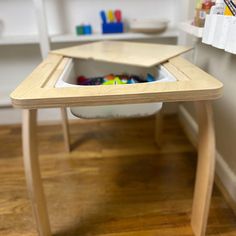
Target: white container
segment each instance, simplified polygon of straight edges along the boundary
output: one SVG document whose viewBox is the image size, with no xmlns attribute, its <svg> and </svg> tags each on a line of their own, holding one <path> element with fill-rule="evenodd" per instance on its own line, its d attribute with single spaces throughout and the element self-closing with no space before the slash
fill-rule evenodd
<svg viewBox="0 0 236 236">
<path fill-rule="evenodd" d="M 202 42 L 209 45 L 212 45 L 214 40 L 214 34 L 216 29 L 217 23 L 217 17 L 220 15 L 211 14 L 209 15 L 207 15 L 206 18 L 204 27 L 203 31 L 203 35 Z"/>
<path fill-rule="evenodd" d="M 225 47 L 225 51 L 229 52 L 233 54 L 236 54 L 236 17 L 230 17 L 232 18 L 229 23 L 229 27 L 227 35 L 227 39 Z"/>
<path fill-rule="evenodd" d="M 78 87 L 82 85 L 76 85 L 76 81 L 77 75 L 83 75 L 87 77 L 91 77 L 102 76 L 112 73 L 117 74 L 124 73 L 144 75 L 148 73 L 154 74 L 156 78 L 156 81 L 152 82 L 157 84 L 163 82 L 172 82 L 176 79 L 162 66 L 157 66 L 149 68 L 119 64 L 103 62 L 99 61 L 91 60 L 78 60 L 70 59 L 67 64 L 65 69 L 59 78 L 55 86 L 55 87 L 59 88 L 68 87 Z M 161 110 L 163 104 L 159 102 L 157 103 L 131 104 L 119 105 L 90 106 L 78 107 L 71 107 L 71 113 L 80 118 L 90 119 L 99 118 L 139 117 L 144 116 L 149 116 L 154 114 Z M 132 84 L 122 85 L 123 86 L 133 86 Z M 110 89 L 113 86 L 121 86 L 119 85 L 110 85 Z M 96 85 L 99 86 L 107 86 L 105 85 Z"/>
<path fill-rule="evenodd" d="M 230 16 L 218 15 L 217 17 L 216 26 L 214 34 L 214 37 L 212 45 L 217 48 L 221 49 L 225 49 L 227 39 L 229 30 L 229 27 L 233 18 L 234 17 Z"/>
</svg>

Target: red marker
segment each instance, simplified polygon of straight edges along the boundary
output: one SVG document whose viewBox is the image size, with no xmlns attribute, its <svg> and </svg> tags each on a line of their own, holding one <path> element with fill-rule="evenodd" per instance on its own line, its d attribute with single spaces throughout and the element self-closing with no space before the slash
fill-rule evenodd
<svg viewBox="0 0 236 236">
<path fill-rule="evenodd" d="M 117 22 L 121 22 L 122 20 L 122 14 L 120 10 L 116 10 L 114 14 L 115 14 L 115 17 Z"/>
</svg>

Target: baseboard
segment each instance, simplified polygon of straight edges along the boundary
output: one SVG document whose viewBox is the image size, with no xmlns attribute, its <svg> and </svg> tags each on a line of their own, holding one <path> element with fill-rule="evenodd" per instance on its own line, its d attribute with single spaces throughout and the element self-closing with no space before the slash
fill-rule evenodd
<svg viewBox="0 0 236 236">
<path fill-rule="evenodd" d="M 234 172 L 233 172 L 219 152 L 216 149 L 216 176 L 217 174 L 216 183 L 217 185 L 220 189 L 225 197 L 228 198 L 227 201 L 233 209 L 234 211 L 236 208 L 236 176 Z M 180 107 L 178 112 L 180 121 L 186 133 L 193 145 L 197 147 L 198 133 L 198 124 L 183 105 L 178 106 Z"/>
</svg>

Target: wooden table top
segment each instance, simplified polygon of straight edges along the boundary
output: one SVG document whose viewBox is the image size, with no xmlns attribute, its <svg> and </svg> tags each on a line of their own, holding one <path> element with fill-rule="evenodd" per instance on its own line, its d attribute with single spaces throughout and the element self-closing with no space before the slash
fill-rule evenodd
<svg viewBox="0 0 236 236">
<path fill-rule="evenodd" d="M 88 50 L 84 50 L 80 55 L 76 54 L 72 55 L 73 50 L 69 49 L 58 50 L 50 53 L 48 57 L 19 85 L 11 95 L 13 106 L 18 108 L 25 109 L 60 107 L 105 105 L 159 102 L 193 101 L 218 99 L 222 94 L 223 84 L 215 78 L 189 62 L 178 55 L 182 52 L 189 50 L 189 48 L 179 47 L 173 47 L 172 55 L 169 48 L 167 53 L 162 53 L 163 57 L 159 56 L 155 58 L 153 52 L 150 60 L 146 61 L 147 55 L 144 49 L 148 44 L 139 44 L 141 55 L 143 55 L 144 62 L 135 59 L 133 63 L 126 61 L 123 64 L 129 64 L 147 66 L 161 63 L 177 80 L 173 82 L 153 83 L 146 83 L 129 85 L 109 86 L 91 86 L 64 88 L 55 88 L 56 83 L 70 57 L 83 58 L 94 58 L 105 61 L 108 56 L 107 61 L 117 62 L 122 63 L 117 55 L 122 56 L 117 48 L 121 47 L 120 43 L 115 42 L 116 48 L 114 51 L 116 55 L 111 55 L 111 52 L 101 45 L 101 43 L 97 43 L 98 55 L 96 58 L 94 51 L 90 56 Z M 134 43 L 125 43 L 126 48 L 130 45 Z M 154 46 L 148 49 L 150 53 Z M 104 51 L 104 56 L 101 52 L 101 47 Z M 134 56 L 129 58 L 131 62 Z M 170 60 L 165 58 L 170 56 Z M 159 44 L 156 48 L 160 48 Z"/>
</svg>

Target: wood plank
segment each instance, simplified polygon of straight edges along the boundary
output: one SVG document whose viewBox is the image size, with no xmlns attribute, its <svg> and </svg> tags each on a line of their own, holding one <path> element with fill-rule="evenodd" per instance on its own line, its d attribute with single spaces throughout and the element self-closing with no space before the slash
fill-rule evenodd
<svg viewBox="0 0 236 236">
<path fill-rule="evenodd" d="M 207 226 L 209 210 L 210 208 L 211 198 L 214 180 L 215 170 L 215 136 L 212 110 L 211 103 L 203 101 L 196 103 L 197 109 L 199 128 L 198 159 L 196 179 L 194 194 L 192 214 L 191 223 L 193 230 L 196 236 L 205 236 Z"/>
<path fill-rule="evenodd" d="M 136 42 L 105 41 L 101 42 L 98 42 L 72 47 L 52 51 L 52 53 L 73 58 L 88 59 L 92 59 L 107 62 L 125 64 L 145 67 L 149 67 L 157 65 L 166 61 L 171 58 L 175 57 L 183 53 L 192 49 L 193 48 L 182 46 L 170 45 L 156 44 L 138 43 Z"/>
<path fill-rule="evenodd" d="M 22 129 L 23 149 L 24 166 L 29 195 L 31 202 L 32 206 L 37 229 L 40 236 L 50 236 L 51 234 L 48 214 L 47 209 L 41 177 L 39 163 L 38 159 L 37 138 L 37 128 L 36 124 L 37 114 L 37 110 L 23 110 L 23 125 Z"/>
</svg>

